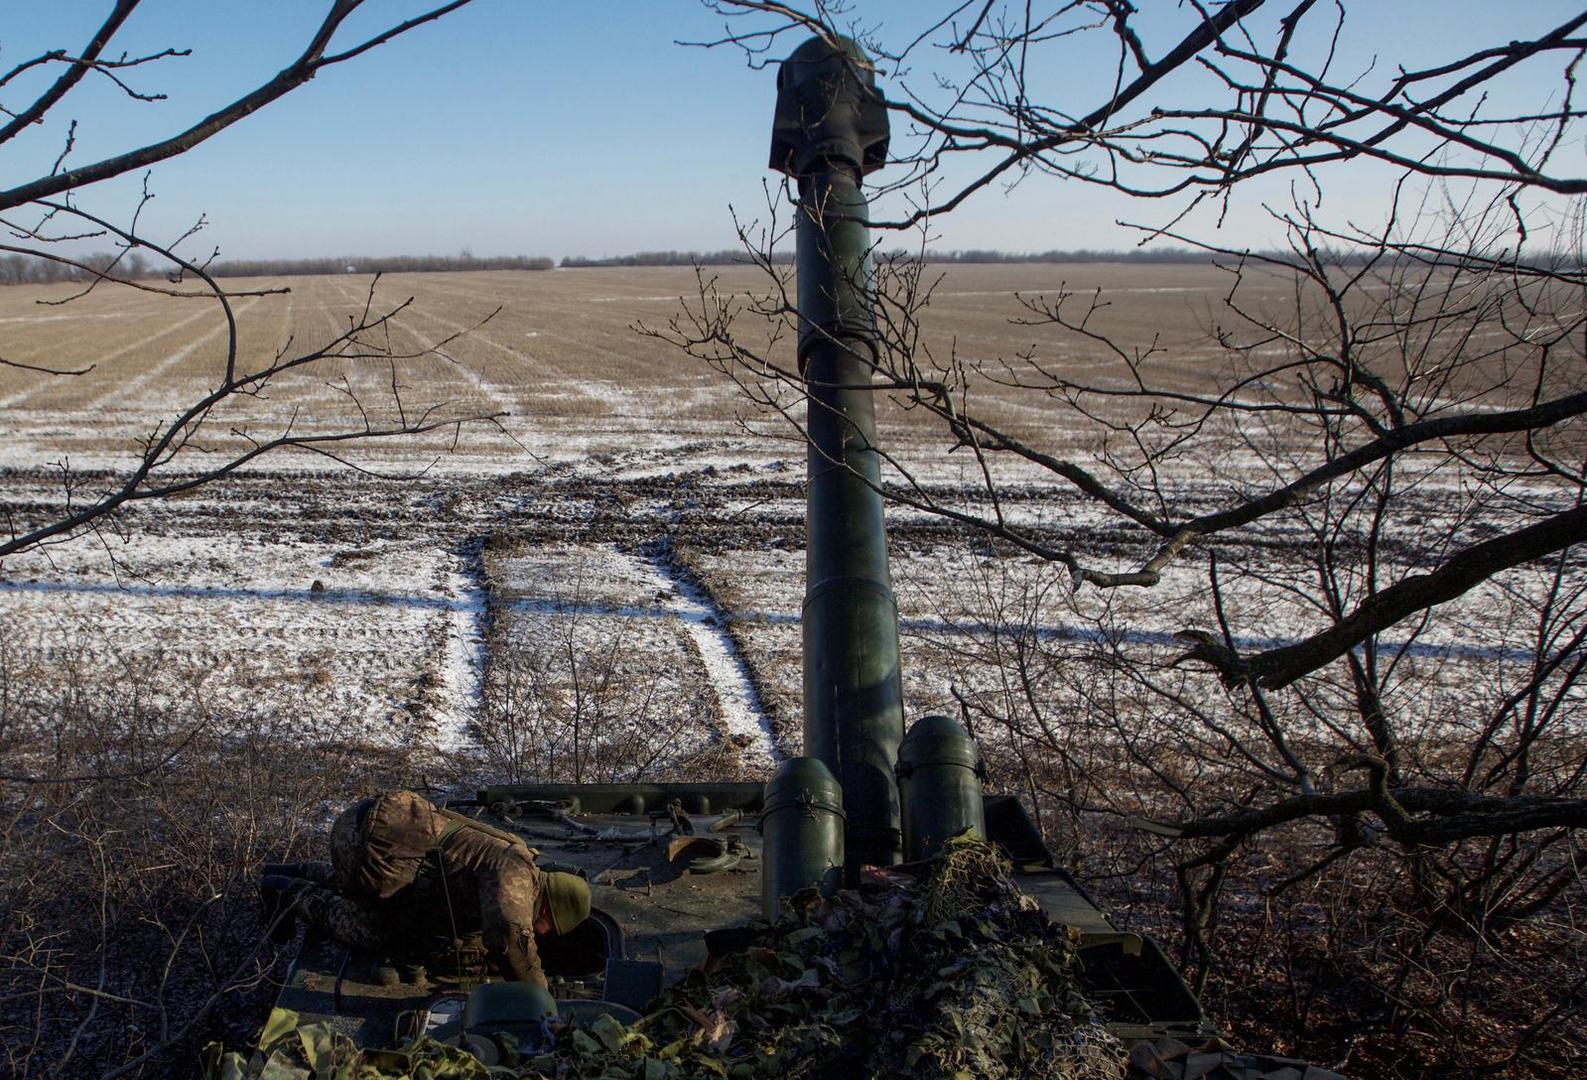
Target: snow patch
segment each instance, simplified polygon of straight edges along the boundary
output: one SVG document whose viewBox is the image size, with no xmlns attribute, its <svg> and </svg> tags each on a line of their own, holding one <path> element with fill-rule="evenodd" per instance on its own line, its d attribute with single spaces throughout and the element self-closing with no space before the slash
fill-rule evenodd
<svg viewBox="0 0 1587 1080">
<path fill-rule="evenodd" d="M 433 747 L 440 753 L 465 753 L 475 748 L 471 727 L 477 718 L 482 701 L 482 682 L 485 654 L 484 622 L 486 615 L 485 590 L 476 556 L 458 553 L 445 573 L 445 590 L 450 598 L 439 676 L 441 700 L 436 711 L 437 728 L 433 738 Z"/>
</svg>

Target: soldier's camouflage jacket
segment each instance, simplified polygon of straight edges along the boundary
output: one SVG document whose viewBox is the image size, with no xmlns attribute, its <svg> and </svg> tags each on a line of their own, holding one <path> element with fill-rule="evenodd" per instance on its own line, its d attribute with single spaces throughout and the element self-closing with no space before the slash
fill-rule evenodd
<svg viewBox="0 0 1587 1080">
<path fill-rule="evenodd" d="M 546 984 L 532 932 L 540 900 L 540 880 L 531 848 L 435 807 L 413 792 L 397 791 L 357 804 L 339 818 L 332 832 L 331 863 L 303 867 L 302 876 L 309 880 L 294 897 L 295 912 L 308 923 L 350 946 L 381 955 L 421 960 L 436 958 L 475 938 L 481 942 L 488 964 L 503 976 Z"/>
</svg>

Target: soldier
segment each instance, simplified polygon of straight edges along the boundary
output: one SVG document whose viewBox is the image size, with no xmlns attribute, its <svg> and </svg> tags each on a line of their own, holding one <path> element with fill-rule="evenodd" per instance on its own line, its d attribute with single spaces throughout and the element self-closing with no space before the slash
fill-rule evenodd
<svg viewBox="0 0 1587 1080">
<path fill-rule="evenodd" d="M 588 917 L 591 897 L 587 883 L 576 875 L 537 869 L 531 849 L 517 836 L 434 806 L 413 792 L 397 791 L 362 801 L 342 813 L 333 826 L 330 843 L 331 862 L 266 866 L 260 888 L 277 930 L 296 917 L 351 946 L 377 954 L 418 958 L 457 949 L 460 943 L 478 936 L 490 967 L 503 976 L 547 985 L 535 945 L 535 934 L 567 934 Z"/>
</svg>

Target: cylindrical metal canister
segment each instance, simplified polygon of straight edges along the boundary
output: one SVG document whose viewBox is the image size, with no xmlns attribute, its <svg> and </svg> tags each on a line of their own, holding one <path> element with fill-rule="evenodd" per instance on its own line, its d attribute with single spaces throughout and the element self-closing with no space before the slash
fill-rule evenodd
<svg viewBox="0 0 1587 1080">
<path fill-rule="evenodd" d="M 974 741 L 961 724 L 944 715 L 925 716 L 914 724 L 900 746 L 897 771 L 902 806 L 904 857 L 912 862 L 933 856 L 945 840 L 970 829 L 985 839 L 982 780 L 985 773 Z"/>
<path fill-rule="evenodd" d="M 462 1024 L 465 1031 L 488 1035 L 507 1031 L 520 1036 L 538 1033 L 542 1020 L 558 1015 L 556 1003 L 546 988 L 530 982 L 505 981 L 485 983 L 471 991 L 463 1011 Z"/>
<path fill-rule="evenodd" d="M 797 756 L 783 763 L 767 784 L 760 827 L 763 836 L 762 855 L 763 912 L 769 921 L 777 920 L 781 899 L 811 885 L 827 896 L 842 884 L 844 853 L 844 816 L 842 790 L 829 769 L 818 758 Z"/>
</svg>

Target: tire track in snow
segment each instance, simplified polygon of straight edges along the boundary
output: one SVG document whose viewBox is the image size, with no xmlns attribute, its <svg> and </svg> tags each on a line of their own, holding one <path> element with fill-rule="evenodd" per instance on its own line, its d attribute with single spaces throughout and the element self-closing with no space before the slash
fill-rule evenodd
<svg viewBox="0 0 1587 1080">
<path fill-rule="evenodd" d="M 447 336 L 457 336 L 464 341 L 479 341 L 505 352 L 516 361 L 530 363 L 529 357 L 509 347 L 490 340 L 471 330 L 473 323 L 460 323 L 415 307 L 404 312 L 403 317 L 388 324 L 393 331 L 408 336 L 418 349 L 429 349 L 436 343 L 421 336 L 412 324 L 416 322 L 428 323 L 440 327 Z M 470 387 L 484 400 L 490 410 L 511 414 L 515 400 L 510 386 L 488 380 L 481 371 L 477 371 L 462 360 L 441 352 L 430 353 L 440 366 L 440 370 L 451 374 Z"/>
<path fill-rule="evenodd" d="M 709 592 L 673 561 L 669 548 L 658 544 L 638 556 L 615 553 L 611 556 L 625 565 L 610 568 L 632 597 L 655 597 L 650 602 L 630 604 L 597 600 L 570 603 L 566 598 L 512 595 L 499 601 L 503 609 L 626 619 L 657 619 L 677 622 L 691 640 L 719 706 L 721 733 L 738 745 L 740 759 L 748 775 L 768 774 L 782 757 L 775 745 L 769 716 L 752 681 L 747 663 L 726 628 L 726 617 Z"/>
<path fill-rule="evenodd" d="M 483 703 L 483 682 L 485 662 L 486 581 L 482 557 L 483 537 L 474 537 L 453 550 L 449 561 L 438 570 L 438 582 L 446 597 L 439 645 L 436 723 L 430 747 L 441 754 L 468 753 L 479 748 L 472 731 Z"/>
<path fill-rule="evenodd" d="M 224 336 L 228 328 L 224 322 L 132 378 L 110 389 L 81 407 L 83 411 L 93 413 L 115 402 L 119 402 L 124 411 L 137 393 L 215 338 Z M 257 296 L 235 306 L 232 313 L 238 320 L 258 302 Z M 146 404 L 139 403 L 130 407 L 136 410 L 153 411 L 159 407 L 159 403 Z"/>
<path fill-rule="evenodd" d="M 774 746 L 770 719 L 749 676 L 748 666 L 726 629 L 725 616 L 709 593 L 673 562 L 667 549 L 651 554 L 640 566 L 656 579 L 663 609 L 679 620 L 695 644 L 719 703 L 724 731 L 729 737 L 740 736 L 746 740 L 739 753 L 749 773 L 759 772 L 769 776 L 780 757 Z"/>
<path fill-rule="evenodd" d="M 96 365 L 105 365 L 132 351 L 170 334 L 206 316 L 214 314 L 213 310 L 207 307 L 187 317 L 166 325 L 153 333 L 127 343 L 92 360 Z M 0 400 L 0 408 L 9 408 L 27 401 L 46 388 L 55 384 L 52 376 L 40 374 L 35 383 L 10 396 Z M 120 387 L 101 397 L 105 398 L 120 396 Z M 94 408 L 93 404 L 82 407 L 87 409 Z M 191 351 L 196 344 L 186 350 Z"/>
</svg>

